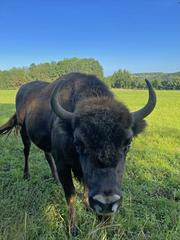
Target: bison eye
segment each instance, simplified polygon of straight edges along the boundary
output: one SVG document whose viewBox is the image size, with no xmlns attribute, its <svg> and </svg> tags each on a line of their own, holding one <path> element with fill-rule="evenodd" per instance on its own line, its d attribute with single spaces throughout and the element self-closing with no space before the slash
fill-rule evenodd
<svg viewBox="0 0 180 240">
<path fill-rule="evenodd" d="M 76 150 L 78 153 L 83 153 L 84 151 L 84 143 L 80 140 L 75 140 L 74 142 Z"/>
</svg>

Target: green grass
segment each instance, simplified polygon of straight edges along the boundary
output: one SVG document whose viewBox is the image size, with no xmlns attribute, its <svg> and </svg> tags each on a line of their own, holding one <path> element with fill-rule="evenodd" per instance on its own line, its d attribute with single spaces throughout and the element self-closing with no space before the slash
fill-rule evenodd
<svg viewBox="0 0 180 240">
<path fill-rule="evenodd" d="M 76 205 L 79 234 L 75 239 L 88 240 L 104 240 L 108 239 L 113 240 L 137 240 L 145 239 L 156 240 L 180 240 L 180 130 L 180 91 L 157 91 L 158 103 L 154 112 L 147 118 L 148 128 L 144 133 L 134 140 L 132 148 L 128 155 L 126 165 L 126 169 L 124 177 L 124 197 L 123 206 L 120 212 L 115 215 L 111 225 L 104 227 L 99 226 L 93 213 L 85 211 L 79 197 L 77 200 Z M 50 177 L 50 171 L 48 165 L 43 156 L 42 152 L 33 146 L 30 157 L 30 165 L 31 181 L 23 181 L 22 177 L 23 173 L 23 149 L 20 138 L 12 134 L 8 139 L 6 136 L 0 139 L 0 240 L 62 240 L 68 239 L 66 228 L 66 205 L 62 189 L 54 183 Z M 117 99 L 121 100 L 129 106 L 130 110 L 134 111 L 143 105 L 147 99 L 147 91 L 140 90 L 136 91 L 130 90 L 114 90 Z M 0 124 L 7 120 L 14 112 L 14 101 L 15 91 L 0 91 Z M 78 191 L 82 190 L 78 185 Z"/>
</svg>

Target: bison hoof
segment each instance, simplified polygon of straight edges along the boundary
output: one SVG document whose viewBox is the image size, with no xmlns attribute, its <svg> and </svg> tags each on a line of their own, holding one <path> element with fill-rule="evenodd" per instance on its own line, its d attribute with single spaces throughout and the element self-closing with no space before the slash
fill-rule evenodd
<svg viewBox="0 0 180 240">
<path fill-rule="evenodd" d="M 29 180 L 30 178 L 30 174 L 28 173 L 24 173 L 23 178 L 25 180 Z"/>
<path fill-rule="evenodd" d="M 73 237 L 76 237 L 78 234 L 78 228 L 76 226 L 72 226 L 74 227 L 71 227 L 70 232 Z"/>
</svg>

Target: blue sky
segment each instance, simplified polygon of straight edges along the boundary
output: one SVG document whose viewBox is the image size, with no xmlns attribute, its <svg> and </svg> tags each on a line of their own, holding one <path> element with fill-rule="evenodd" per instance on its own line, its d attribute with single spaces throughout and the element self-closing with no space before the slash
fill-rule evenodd
<svg viewBox="0 0 180 240">
<path fill-rule="evenodd" d="M 141 72 L 160 71 L 169 72 L 180 71 L 180 5 L 177 0 L 107 0 L 92 0 L 88 1 L 82 0 L 33 0 L 29 1 L 25 0 L 0 0 L 0 70 L 7 69 L 13 66 L 26 66 L 33 63 L 47 62 L 61 60 L 65 58 L 76 57 L 89 57 L 96 58 L 103 66 L 106 75 L 110 74 L 117 69 L 126 69 L 132 72 Z"/>
</svg>

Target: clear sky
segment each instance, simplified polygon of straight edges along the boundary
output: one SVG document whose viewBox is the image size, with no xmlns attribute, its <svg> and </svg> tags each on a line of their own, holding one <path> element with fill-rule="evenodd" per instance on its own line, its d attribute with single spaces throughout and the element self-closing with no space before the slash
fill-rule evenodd
<svg viewBox="0 0 180 240">
<path fill-rule="evenodd" d="M 0 70 L 7 69 L 13 66 L 26 66 L 32 63 L 40 63 L 61 60 L 65 58 L 76 57 L 96 58 L 103 66 L 106 75 L 110 74 L 114 71 L 120 68 L 126 69 L 132 72 L 141 72 L 160 71 L 169 72 L 180 71 L 180 4 L 178 0 L 91 0 L 28 0 L 0 0 Z"/>
</svg>

